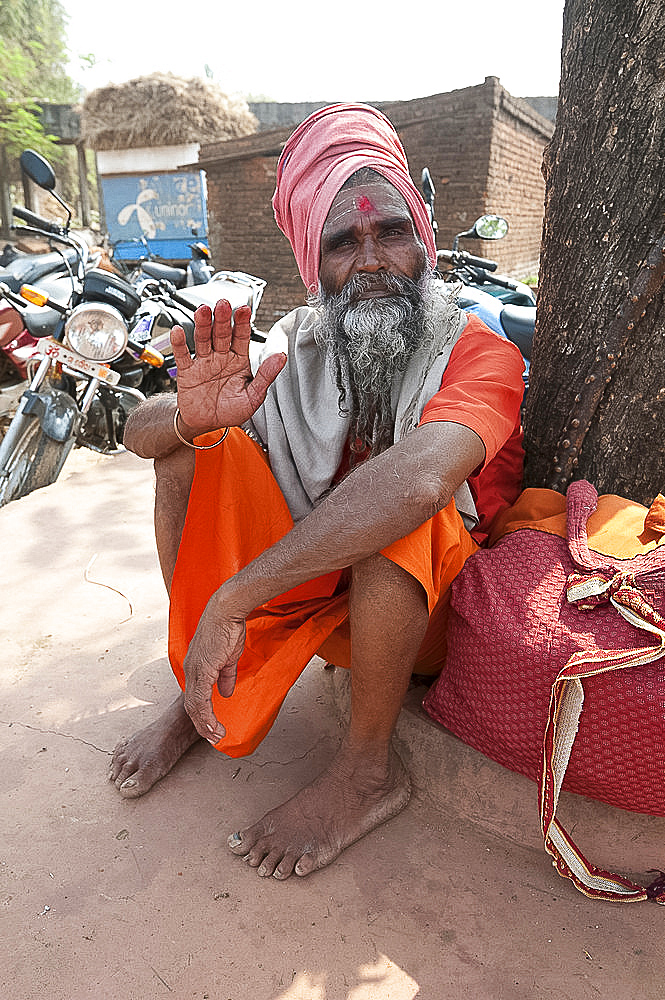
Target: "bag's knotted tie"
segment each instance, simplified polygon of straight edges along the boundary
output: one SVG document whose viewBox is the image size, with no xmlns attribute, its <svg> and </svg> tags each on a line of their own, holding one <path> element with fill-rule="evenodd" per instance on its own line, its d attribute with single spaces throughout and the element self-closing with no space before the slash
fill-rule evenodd
<svg viewBox="0 0 665 1000">
<path fill-rule="evenodd" d="M 623 571 L 597 570 L 585 573 L 573 572 L 569 574 L 566 584 L 566 599 L 580 610 L 592 610 L 600 605 L 609 603 L 623 607 L 634 614 L 659 627 L 665 626 L 665 619 L 652 606 L 653 595 L 645 593 L 642 583 L 660 583 L 661 569 L 644 574 Z"/>
<path fill-rule="evenodd" d="M 610 603 L 621 616 L 632 625 L 655 636 L 659 643 L 652 648 L 650 659 L 657 659 L 665 655 L 665 619 L 653 606 L 654 593 L 650 601 L 645 593 L 644 583 L 649 594 L 648 584 L 659 586 L 665 572 L 661 566 L 642 571 L 614 571 L 610 569 L 598 569 L 585 573 L 573 572 L 567 577 L 566 592 L 567 601 L 583 611 L 590 611 L 602 604 Z M 574 654 L 570 662 L 576 659 L 579 654 Z M 593 659 L 599 658 L 598 652 Z"/>
<path fill-rule="evenodd" d="M 617 593 L 625 589 L 637 590 L 634 573 L 619 572 L 615 573 L 601 570 L 585 573 L 573 572 L 568 576 L 566 584 L 566 597 L 569 603 L 576 605 L 581 610 L 591 610 L 599 605 L 608 603 L 611 597 L 615 597 Z"/>
</svg>

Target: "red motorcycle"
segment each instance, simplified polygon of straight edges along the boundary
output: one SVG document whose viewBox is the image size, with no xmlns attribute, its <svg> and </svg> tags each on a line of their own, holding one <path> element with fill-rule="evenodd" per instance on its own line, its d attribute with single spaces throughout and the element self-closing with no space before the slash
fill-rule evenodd
<svg viewBox="0 0 665 1000">
<path fill-rule="evenodd" d="M 2 298 L 0 302 L 0 439 L 3 437 L 15 413 L 21 396 L 31 378 L 31 367 L 38 364 L 39 342 L 27 329 L 25 323 L 25 316 L 6 299 Z"/>
<path fill-rule="evenodd" d="M 17 408 L 20 397 L 36 370 L 39 338 L 54 333 L 59 315 L 52 310 L 32 307 L 18 295 L 21 285 L 39 283 L 40 288 L 56 297 L 63 280 L 77 264 L 77 253 L 69 248 L 40 254 L 21 254 L 0 269 L 0 287 L 4 294 L 0 295 L 0 441 L 3 436 Z"/>
</svg>

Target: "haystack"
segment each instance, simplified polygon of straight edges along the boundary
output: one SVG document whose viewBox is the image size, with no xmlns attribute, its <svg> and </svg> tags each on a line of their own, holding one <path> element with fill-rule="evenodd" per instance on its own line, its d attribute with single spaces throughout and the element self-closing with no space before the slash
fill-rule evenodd
<svg viewBox="0 0 665 1000">
<path fill-rule="evenodd" d="M 97 151 L 184 144 L 194 142 L 203 143 L 230 139 L 254 133 L 259 125 L 243 98 L 226 96 L 214 82 L 200 78 L 184 79 L 169 73 L 155 73 L 120 84 L 98 88 L 87 96 L 83 104 L 81 116 L 81 132 L 86 144 Z"/>
</svg>

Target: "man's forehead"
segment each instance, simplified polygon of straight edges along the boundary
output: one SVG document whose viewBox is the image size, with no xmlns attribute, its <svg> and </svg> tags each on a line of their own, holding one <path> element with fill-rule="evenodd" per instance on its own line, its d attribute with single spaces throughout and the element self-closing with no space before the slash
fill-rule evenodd
<svg viewBox="0 0 665 1000">
<path fill-rule="evenodd" d="M 377 175 L 376 179 L 340 189 L 332 203 L 323 228 L 323 234 L 348 224 L 353 216 L 378 214 L 411 218 L 411 214 L 406 201 L 397 189 L 385 179 Z"/>
</svg>

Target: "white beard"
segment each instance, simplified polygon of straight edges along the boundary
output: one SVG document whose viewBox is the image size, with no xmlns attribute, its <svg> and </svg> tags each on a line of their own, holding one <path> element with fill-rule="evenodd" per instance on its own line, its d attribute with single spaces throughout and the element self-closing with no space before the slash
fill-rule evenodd
<svg viewBox="0 0 665 1000">
<path fill-rule="evenodd" d="M 323 293 L 309 304 L 319 309 L 319 320 L 314 333 L 317 344 L 325 351 L 327 363 L 338 388 L 340 412 L 350 414 L 352 451 L 378 453 L 386 449 L 392 441 L 394 416 L 391 409 L 391 395 L 395 376 L 404 371 L 415 350 L 432 343 L 434 332 L 428 320 L 432 294 L 430 273 L 425 273 L 417 280 L 387 274 L 355 275 L 337 295 Z M 359 298 L 362 293 L 378 287 L 386 287 L 391 294 L 367 299 Z"/>
</svg>

